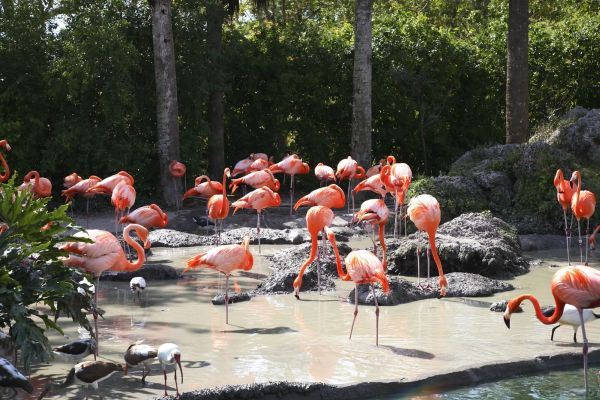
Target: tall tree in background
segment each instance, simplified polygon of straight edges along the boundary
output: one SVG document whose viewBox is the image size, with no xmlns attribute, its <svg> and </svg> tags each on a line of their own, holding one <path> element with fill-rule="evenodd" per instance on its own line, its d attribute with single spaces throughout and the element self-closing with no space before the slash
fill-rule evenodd
<svg viewBox="0 0 600 400">
<path fill-rule="evenodd" d="M 353 113 L 351 147 L 352 157 L 361 165 L 365 167 L 370 166 L 372 159 L 372 140 L 371 136 L 372 132 L 372 10 L 373 0 L 356 0 L 355 25 L 354 32 L 355 36 L 354 53 L 353 86 Z"/>
<path fill-rule="evenodd" d="M 528 0 L 509 0 L 508 36 L 507 43 L 506 101 L 506 143 L 522 143 L 526 141 L 528 136 L 528 26 L 529 22 L 528 13 Z"/>
<path fill-rule="evenodd" d="M 158 138 L 157 142 L 160 170 L 160 185 L 164 201 L 169 205 L 176 205 L 181 194 L 181 181 L 171 176 L 168 168 L 171 161 L 180 159 L 180 145 L 178 121 L 178 108 L 175 58 L 171 18 L 172 14 L 171 0 L 149 0 L 152 13 L 152 28 L 154 59 L 154 66 L 156 90 L 157 124 Z"/>
</svg>

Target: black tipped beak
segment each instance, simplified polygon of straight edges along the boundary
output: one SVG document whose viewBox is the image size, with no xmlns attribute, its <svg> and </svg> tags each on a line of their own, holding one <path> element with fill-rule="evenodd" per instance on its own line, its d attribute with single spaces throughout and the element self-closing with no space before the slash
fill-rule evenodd
<svg viewBox="0 0 600 400">
<path fill-rule="evenodd" d="M 510 319 L 505 317 L 503 318 L 504 320 L 504 322 L 507 328 L 510 329 Z"/>
<path fill-rule="evenodd" d="M 294 294 L 295 298 L 298 300 L 300 300 L 299 294 Z"/>
</svg>

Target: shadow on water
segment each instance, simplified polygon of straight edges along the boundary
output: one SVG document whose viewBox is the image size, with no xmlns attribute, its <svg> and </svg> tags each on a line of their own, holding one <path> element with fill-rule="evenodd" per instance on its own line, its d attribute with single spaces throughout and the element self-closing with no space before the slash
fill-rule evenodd
<svg viewBox="0 0 600 400">
<path fill-rule="evenodd" d="M 203 368 L 211 365 L 209 362 L 205 361 L 182 361 L 182 366 L 186 368 Z"/>
<path fill-rule="evenodd" d="M 456 297 L 458 298 L 444 298 L 443 301 L 445 301 L 464 304 L 470 306 L 480 308 L 485 308 L 489 309 L 493 303 L 491 302 L 477 300 L 460 297 Z"/>
<path fill-rule="evenodd" d="M 224 333 L 228 333 L 249 334 L 261 334 L 268 335 L 289 333 L 293 333 L 298 331 L 288 327 L 282 326 L 281 327 L 265 328 L 245 328 L 233 330 L 224 330 L 220 332 Z"/>
<path fill-rule="evenodd" d="M 406 349 L 388 345 L 380 346 L 387 349 L 388 349 L 394 353 L 394 354 L 403 356 L 407 357 L 423 359 L 431 359 L 436 358 L 434 354 L 425 351 L 414 349 Z"/>
<path fill-rule="evenodd" d="M 562 343 L 558 342 L 555 341 L 555 345 L 559 347 L 579 348 L 583 347 L 583 342 L 576 342 L 578 343 L 572 342 L 566 342 Z M 600 346 L 600 343 L 588 342 L 588 346 L 591 347 L 596 347 Z"/>
<path fill-rule="evenodd" d="M 249 278 L 251 279 L 262 280 L 266 278 L 267 278 L 268 275 L 264 274 L 251 272 L 245 271 L 239 271 L 238 274 L 241 277 Z"/>
</svg>

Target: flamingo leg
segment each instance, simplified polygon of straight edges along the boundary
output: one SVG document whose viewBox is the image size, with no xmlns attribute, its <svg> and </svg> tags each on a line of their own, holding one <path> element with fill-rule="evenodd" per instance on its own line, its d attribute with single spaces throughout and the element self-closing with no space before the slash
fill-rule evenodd
<svg viewBox="0 0 600 400">
<path fill-rule="evenodd" d="M 563 208 L 564 219 L 565 227 L 565 231 L 566 243 L 567 253 L 568 265 L 571 265 L 570 259 L 570 255 L 569 236 L 568 231 L 569 229 L 567 223 L 567 219 L 566 210 L 567 209 Z"/>
<path fill-rule="evenodd" d="M 321 273 L 320 269 L 321 259 L 321 251 L 325 249 L 321 245 L 317 252 L 317 263 L 316 267 L 317 271 L 317 282 L 318 294 L 321 295 Z M 323 230 L 322 235 L 324 235 L 324 231 Z M 318 244 L 318 240 L 317 238 L 317 242 Z"/>
<path fill-rule="evenodd" d="M 580 221 L 581 220 L 577 219 L 578 230 L 579 238 L 580 257 L 580 262 L 583 263 L 583 255 L 582 242 L 580 225 Z"/>
<path fill-rule="evenodd" d="M 143 373 L 141 382 L 143 386 L 144 384 L 145 386 L 145 379 L 149 373 L 149 369 L 147 374 L 146 371 L 146 367 L 144 363 L 143 365 Z"/>
<path fill-rule="evenodd" d="M 89 196 L 86 201 L 86 226 L 89 227 Z"/>
<path fill-rule="evenodd" d="M 352 198 L 352 214 L 354 214 L 355 210 L 355 198 L 354 191 L 352 191 L 352 178 L 349 178 L 349 190 L 351 194 Z"/>
<path fill-rule="evenodd" d="M 165 370 L 163 366 L 164 382 L 164 395 L 167 396 L 168 396 L 167 389 L 167 379 L 166 368 Z"/>
<path fill-rule="evenodd" d="M 373 295 L 376 308 L 375 312 L 376 316 L 376 346 L 378 346 L 378 341 L 379 321 L 379 316 L 380 312 L 376 294 L 375 291 L 374 284 L 371 284 L 371 287 Z"/>
<path fill-rule="evenodd" d="M 421 233 L 422 232 L 418 231 L 417 240 L 417 248 L 416 252 L 417 256 L 417 286 L 420 287 L 420 243 Z"/>
<path fill-rule="evenodd" d="M 180 394 L 178 390 L 177 375 L 177 368 L 176 365 L 174 371 L 174 375 L 176 390 L 176 396 L 177 398 L 181 395 Z"/>
<path fill-rule="evenodd" d="M 403 204 L 402 211 L 403 209 L 402 214 L 404 221 L 404 233 L 406 239 L 407 237 L 407 219 L 405 215 L 405 212 L 407 212 L 407 206 L 404 206 Z"/>
<path fill-rule="evenodd" d="M 430 287 L 429 278 L 430 280 L 430 250 L 428 246 L 426 250 L 427 262 L 427 279 L 428 279 L 427 283 L 427 287 Z"/>
<path fill-rule="evenodd" d="M 218 227 L 218 221 L 215 219 L 213 220 L 214 224 L 214 233 L 215 237 L 217 240 L 217 245 L 219 245 Z"/>
<path fill-rule="evenodd" d="M 261 246 L 260 227 L 260 211 L 257 210 L 257 232 L 258 240 L 259 254 L 261 254 Z"/>
<path fill-rule="evenodd" d="M 588 257 L 589 239 L 589 219 L 588 217 L 586 227 L 585 246 L 586 244 L 585 253 L 585 263 L 584 265 L 588 266 Z"/>
<path fill-rule="evenodd" d="M 377 254 L 377 246 L 375 236 L 375 225 L 371 225 L 372 229 L 372 232 L 371 239 L 373 243 L 374 248 L 373 252 L 376 256 Z"/>
<path fill-rule="evenodd" d="M 348 213 L 350 213 L 350 182 L 349 182 L 347 190 L 347 193 L 346 198 L 348 202 Z"/>
<path fill-rule="evenodd" d="M 393 236 L 395 240 L 397 238 L 398 224 L 397 213 L 398 215 L 398 209 L 397 190 L 394 197 L 394 211 L 395 209 L 394 216 L 394 232 Z"/>
<path fill-rule="evenodd" d="M 293 212 L 293 206 L 294 188 L 294 175 L 291 175 L 290 186 L 290 216 L 292 216 Z"/>
<path fill-rule="evenodd" d="M 229 275 L 226 275 L 225 292 L 225 297 L 224 295 L 226 310 L 226 324 L 230 324 L 228 322 L 228 308 L 229 300 L 228 291 L 228 287 Z"/>
<path fill-rule="evenodd" d="M 588 357 L 587 359 L 588 353 L 588 341 L 586 333 L 584 320 L 583 317 L 583 309 L 579 308 L 578 307 L 578 311 L 580 319 L 583 338 L 583 348 L 582 348 L 584 363 L 584 380 L 586 395 L 588 391 Z"/>
<path fill-rule="evenodd" d="M 358 284 L 355 284 L 355 306 L 354 315 L 351 327 L 350 335 L 349 336 L 349 340 L 351 340 L 352 335 L 354 326 L 358 312 Z"/>
<path fill-rule="evenodd" d="M 100 280 L 100 275 L 96 275 L 96 281 L 94 291 L 94 299 L 93 314 L 95 329 L 96 348 L 95 353 L 95 360 L 97 356 L 98 358 L 99 352 L 99 346 L 98 323 L 98 296 Z"/>
</svg>

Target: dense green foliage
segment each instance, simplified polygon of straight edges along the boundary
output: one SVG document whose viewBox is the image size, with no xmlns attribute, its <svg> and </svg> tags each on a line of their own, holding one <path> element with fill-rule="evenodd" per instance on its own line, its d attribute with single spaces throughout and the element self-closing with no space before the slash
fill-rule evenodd
<svg viewBox="0 0 600 400">
<path fill-rule="evenodd" d="M 58 2 L 12 0 L 1 2 L 0 25 L 0 137 L 7 138 L 15 150 L 9 154 L 9 163 L 21 171 L 35 168 L 56 182 L 74 169 L 82 175 L 105 176 L 120 169 L 131 170 L 140 193 L 153 196 L 158 185 L 153 66 L 150 14 L 146 0 L 65 0 Z M 174 26 L 182 151 L 182 158 L 193 175 L 206 169 L 208 92 L 215 83 L 225 86 L 226 161 L 231 164 L 255 150 L 281 157 L 285 152 L 296 151 L 312 164 L 323 160 L 333 165 L 350 151 L 352 88 L 353 4 L 352 0 L 312 2 L 287 0 L 285 19 L 279 2 L 273 2 L 265 18 L 256 18 L 244 3 L 238 19 L 225 26 L 224 53 L 219 65 L 207 64 L 205 9 L 201 1 L 184 0 L 174 2 Z M 374 57 L 373 156 L 393 153 L 419 173 L 446 171 L 451 162 L 465 150 L 484 144 L 504 142 L 504 93 L 507 2 L 498 0 L 480 1 L 376 1 L 373 31 Z M 600 14 L 597 0 L 552 2 L 532 0 L 530 35 L 530 126 L 539 125 L 577 104 L 588 108 L 599 106 L 598 60 L 600 56 Z M 45 4 L 59 4 L 59 9 L 47 10 Z"/>
<path fill-rule="evenodd" d="M 7 230 L 0 235 L 0 329 L 9 335 L 14 346 L 19 350 L 25 370 L 28 370 L 32 361 L 47 361 L 51 356 L 51 348 L 44 331 L 49 329 L 62 332 L 54 317 L 61 315 L 69 317 L 91 331 L 86 315 L 86 310 L 90 310 L 90 296 L 77 293 L 78 282 L 81 275 L 64 266 L 60 258 L 67 254 L 56 246 L 65 240 L 81 240 L 66 235 L 72 221 L 66 214 L 67 206 L 62 206 L 50 212 L 47 208 L 48 199 L 34 199 L 30 191 L 17 191 L 12 180 L 7 184 L 2 184 L 0 188 L 0 221 L 8 226 Z"/>
</svg>

